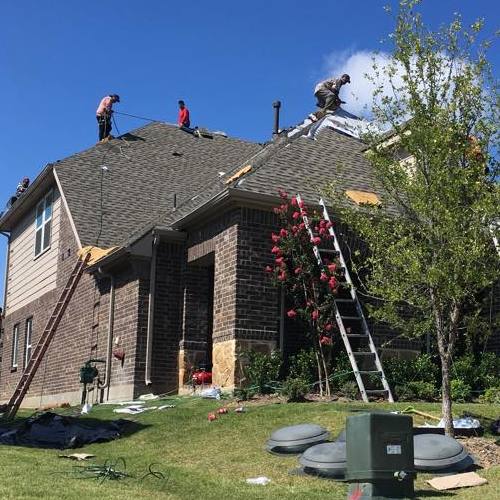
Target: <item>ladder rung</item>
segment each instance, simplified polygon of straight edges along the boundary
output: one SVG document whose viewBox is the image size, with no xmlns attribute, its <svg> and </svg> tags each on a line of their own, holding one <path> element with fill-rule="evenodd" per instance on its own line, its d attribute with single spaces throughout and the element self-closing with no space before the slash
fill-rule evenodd
<svg viewBox="0 0 500 500">
<path fill-rule="evenodd" d="M 371 352 L 352 351 L 354 355 L 371 355 L 375 356 L 375 353 Z"/>
<path fill-rule="evenodd" d="M 336 303 L 346 303 L 355 304 L 356 301 L 353 299 L 352 298 L 348 299 L 337 298 L 335 299 L 334 299 Z"/>
<path fill-rule="evenodd" d="M 343 320 L 352 321 L 356 320 L 357 321 L 361 321 L 362 319 L 360 317 L 356 316 L 341 316 L 342 321 Z"/>
<path fill-rule="evenodd" d="M 359 373 L 362 374 L 380 374 L 382 373 L 378 370 L 359 370 Z"/>
<path fill-rule="evenodd" d="M 368 394 L 380 394 L 389 392 L 386 390 L 388 389 L 380 389 L 376 390 L 366 390 L 364 391 Z"/>
<path fill-rule="evenodd" d="M 366 334 L 347 334 L 347 337 L 358 338 L 368 338 L 370 337 Z"/>
</svg>

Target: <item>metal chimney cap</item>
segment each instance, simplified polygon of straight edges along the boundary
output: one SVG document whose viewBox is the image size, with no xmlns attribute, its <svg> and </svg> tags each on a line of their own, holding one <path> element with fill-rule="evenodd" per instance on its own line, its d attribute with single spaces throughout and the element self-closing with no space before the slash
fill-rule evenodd
<svg viewBox="0 0 500 500">
<path fill-rule="evenodd" d="M 272 105 L 274 109 L 275 108 L 280 108 L 281 106 L 281 101 L 277 100 L 278 101 L 274 101 Z"/>
</svg>

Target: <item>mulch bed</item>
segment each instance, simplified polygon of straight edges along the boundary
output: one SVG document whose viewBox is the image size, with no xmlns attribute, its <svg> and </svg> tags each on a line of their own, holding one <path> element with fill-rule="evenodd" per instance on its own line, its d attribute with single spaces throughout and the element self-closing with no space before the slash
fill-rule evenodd
<svg viewBox="0 0 500 500">
<path fill-rule="evenodd" d="M 494 440 L 481 437 L 459 437 L 458 439 L 476 459 L 477 463 L 483 468 L 487 468 L 500 465 L 500 440 L 494 441 Z"/>
</svg>

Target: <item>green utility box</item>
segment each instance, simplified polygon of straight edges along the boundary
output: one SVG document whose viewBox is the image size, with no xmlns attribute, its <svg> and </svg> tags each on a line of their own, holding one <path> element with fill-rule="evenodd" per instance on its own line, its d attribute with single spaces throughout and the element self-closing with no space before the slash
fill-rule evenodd
<svg viewBox="0 0 500 500">
<path fill-rule="evenodd" d="M 397 415 L 388 413 L 365 413 L 347 418 L 346 435 L 347 472 L 346 479 L 351 483 L 348 498 L 365 499 L 391 499 L 414 498 L 414 459 L 412 421 L 410 416 Z"/>
</svg>

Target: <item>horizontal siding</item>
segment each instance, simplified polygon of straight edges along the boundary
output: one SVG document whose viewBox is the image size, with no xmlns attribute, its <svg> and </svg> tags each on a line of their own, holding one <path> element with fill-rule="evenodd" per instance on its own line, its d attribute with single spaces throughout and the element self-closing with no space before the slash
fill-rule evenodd
<svg viewBox="0 0 500 500">
<path fill-rule="evenodd" d="M 7 289 L 6 314 L 11 313 L 57 287 L 57 268 L 59 248 L 61 210 L 61 199 L 58 192 L 54 189 L 54 198 L 52 220 L 52 231 L 50 248 L 35 259 L 34 253 L 35 237 L 35 207 L 33 207 L 12 232 L 9 250 L 9 267 Z"/>
</svg>

